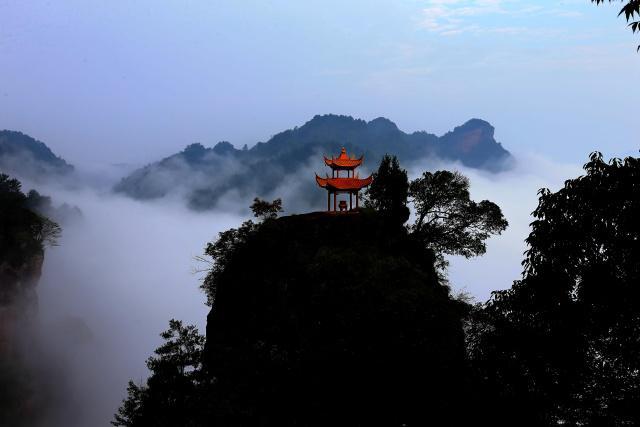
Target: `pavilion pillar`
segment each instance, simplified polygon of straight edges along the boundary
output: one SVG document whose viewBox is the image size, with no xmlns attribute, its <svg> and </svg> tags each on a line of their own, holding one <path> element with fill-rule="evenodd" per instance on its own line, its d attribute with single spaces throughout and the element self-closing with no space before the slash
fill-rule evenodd
<svg viewBox="0 0 640 427">
<path fill-rule="evenodd" d="M 330 198 L 330 194 L 331 194 L 329 190 L 327 193 L 327 211 L 330 211 L 331 209 Z"/>
<path fill-rule="evenodd" d="M 337 192 L 334 192 L 334 204 L 333 208 L 334 212 L 336 212 L 337 206 Z"/>
<path fill-rule="evenodd" d="M 352 199 L 353 193 L 351 192 L 349 192 L 349 210 L 352 210 L 353 208 L 352 203 Z"/>
<path fill-rule="evenodd" d="M 356 209 L 359 208 L 359 192 L 356 192 Z"/>
</svg>

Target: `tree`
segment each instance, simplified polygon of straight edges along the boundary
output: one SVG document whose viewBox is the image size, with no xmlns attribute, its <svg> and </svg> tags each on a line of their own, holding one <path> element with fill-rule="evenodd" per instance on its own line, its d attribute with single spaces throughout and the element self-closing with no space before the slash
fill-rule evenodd
<svg viewBox="0 0 640 427">
<path fill-rule="evenodd" d="M 46 217 L 37 213 L 30 205 L 28 197 L 21 191 L 21 183 L 16 179 L 12 179 L 8 175 L 0 173 L 0 263 L 5 262 L 12 264 L 20 264 L 38 252 L 42 252 L 46 245 L 55 246 L 62 231 L 59 225 Z"/>
<path fill-rule="evenodd" d="M 198 260 L 209 265 L 207 269 L 207 273 L 200 287 L 207 297 L 207 305 L 212 306 L 215 300 L 217 289 L 217 285 L 227 265 L 235 255 L 237 251 L 258 228 L 265 221 L 277 218 L 277 214 L 282 211 L 282 202 L 280 198 L 270 202 L 260 199 L 256 197 L 253 203 L 250 207 L 253 212 L 255 217 L 262 219 L 262 223 L 256 223 L 250 220 L 246 221 L 238 228 L 233 228 L 219 233 L 218 238 L 215 242 L 209 242 L 205 249 L 205 255 L 211 258 L 211 261 L 203 257 L 197 257 Z"/>
<path fill-rule="evenodd" d="M 401 169 L 397 157 L 386 154 L 383 158 L 378 169 L 373 175 L 373 181 L 365 193 L 365 207 L 372 208 L 387 216 L 395 219 L 402 224 L 409 218 L 409 211 L 406 206 L 408 193 L 408 180 L 406 170 Z"/>
<path fill-rule="evenodd" d="M 111 425 L 129 427 L 143 425 L 164 426 L 191 425 L 186 421 L 195 419 L 193 412 L 199 405 L 201 365 L 204 338 L 193 325 L 184 326 L 180 320 L 170 319 L 169 329 L 161 333 L 164 343 L 154 351 L 156 356 L 149 358 L 146 363 L 151 373 L 146 386 L 138 386 L 130 380 L 127 389 L 128 395 L 114 417 Z"/>
<path fill-rule="evenodd" d="M 264 221 L 268 219 L 273 219 L 277 218 L 278 213 L 283 211 L 282 206 L 282 200 L 279 198 L 271 202 L 266 201 L 256 197 L 253 203 L 250 207 L 253 213 L 256 218 L 260 218 Z"/>
<path fill-rule="evenodd" d="M 215 301 L 218 284 L 225 271 L 226 267 L 236 255 L 238 249 L 245 244 L 250 236 L 258 229 L 259 225 L 250 220 L 246 221 L 237 229 L 233 228 L 219 233 L 218 238 L 215 242 L 209 242 L 205 249 L 205 255 L 211 258 L 212 262 L 203 257 L 198 259 L 211 265 L 200 287 L 207 297 L 207 305 L 212 306 Z"/>
<path fill-rule="evenodd" d="M 412 181 L 409 186 L 409 196 L 415 208 L 416 220 L 410 229 L 413 235 L 418 238 L 428 247 L 434 250 L 439 257 L 440 265 L 446 267 L 443 254 L 463 255 L 468 258 L 486 253 L 485 240 L 493 234 L 499 234 L 509 226 L 499 207 L 494 203 L 486 200 L 476 203 L 470 199 L 468 178 L 457 172 L 443 171 L 435 172 L 424 172 L 422 176 Z"/>
<path fill-rule="evenodd" d="M 594 425 L 640 425 L 640 337 L 640 224 L 640 159 L 631 157 L 604 162 L 601 153 L 593 153 L 584 167 L 586 175 L 567 181 L 562 189 L 555 193 L 542 189 L 528 239 L 523 278 L 515 283 L 511 289 L 494 293 L 483 314 L 486 327 L 473 354 L 474 363 L 488 383 L 488 387 L 500 393 L 503 406 L 513 408 L 516 417 L 538 420 L 539 424 Z"/>
<path fill-rule="evenodd" d="M 633 21 L 636 17 L 640 18 L 640 0 L 622 0 L 623 2 L 626 1 L 626 3 L 621 9 L 617 16 L 624 15 L 629 26 L 633 32 L 640 31 L 640 21 Z M 591 0 L 592 4 L 594 2 L 598 5 L 605 2 L 607 0 Z M 614 0 L 609 0 L 610 4 Z M 638 51 L 640 51 L 640 46 L 638 46 Z"/>
</svg>

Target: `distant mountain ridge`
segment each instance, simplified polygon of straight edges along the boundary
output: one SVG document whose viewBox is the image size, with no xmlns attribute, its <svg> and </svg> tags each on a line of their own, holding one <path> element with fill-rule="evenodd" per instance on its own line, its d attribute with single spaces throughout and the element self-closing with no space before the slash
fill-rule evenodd
<svg viewBox="0 0 640 427">
<path fill-rule="evenodd" d="M 0 170 L 25 178 L 37 180 L 53 175 L 66 175 L 74 171 L 74 167 L 58 156 L 54 154 L 46 144 L 20 132 L 8 130 L 0 130 Z"/>
<path fill-rule="evenodd" d="M 134 171 L 115 186 L 114 190 L 139 200 L 160 198 L 178 191 L 186 191 L 188 203 L 194 209 L 203 210 L 215 207 L 225 193 L 231 192 L 240 197 L 268 196 L 273 194 L 277 187 L 284 184 L 287 192 L 296 191 L 296 200 L 313 204 L 317 202 L 317 193 L 310 190 L 315 184 L 312 178 L 303 183 L 291 179 L 285 185 L 285 177 L 307 167 L 312 156 L 337 154 L 343 146 L 350 153 L 365 156 L 365 162 L 369 170 L 375 169 L 384 153 L 395 154 L 405 166 L 416 160 L 429 157 L 442 160 L 459 162 L 466 166 L 495 172 L 505 169 L 511 155 L 494 138 L 494 128 L 486 121 L 473 119 L 440 137 L 423 131 L 408 134 L 400 130 L 391 120 L 381 117 L 368 122 L 348 116 L 327 114 L 317 115 L 303 125 L 278 133 L 265 142 L 259 142 L 250 149 L 237 149 L 227 141 L 220 142 L 212 148 L 206 148 L 200 143 L 190 144 L 183 151 Z M 323 173 L 323 166 L 319 158 L 316 170 Z"/>
</svg>

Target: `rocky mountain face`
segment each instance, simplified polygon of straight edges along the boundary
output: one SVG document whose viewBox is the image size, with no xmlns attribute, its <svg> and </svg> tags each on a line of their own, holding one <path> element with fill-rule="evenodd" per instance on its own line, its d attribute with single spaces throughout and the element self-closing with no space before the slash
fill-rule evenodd
<svg viewBox="0 0 640 427">
<path fill-rule="evenodd" d="M 260 142 L 251 148 L 237 149 L 228 142 L 221 142 L 210 149 L 198 143 L 190 145 L 181 152 L 137 170 L 125 178 L 115 187 L 116 191 L 140 200 L 160 198 L 172 194 L 183 194 L 193 209 L 210 209 L 223 202 L 226 195 L 233 195 L 235 200 L 247 201 L 254 197 L 282 197 L 289 208 L 294 201 L 308 208 L 318 202 L 313 180 L 307 176 L 315 171 L 323 173 L 322 155 L 338 154 L 343 146 L 351 153 L 365 156 L 365 163 L 370 171 L 376 168 L 382 156 L 387 153 L 395 154 L 405 166 L 424 158 L 459 162 L 465 166 L 493 171 L 498 171 L 508 167 L 511 156 L 494 138 L 494 128 L 485 121 L 474 119 L 440 137 L 426 132 L 404 133 L 391 121 L 382 117 L 368 122 L 347 116 L 318 115 L 303 125 L 277 134 L 266 142 Z M 307 173 L 305 181 L 295 177 L 302 172 Z"/>
<path fill-rule="evenodd" d="M 57 156 L 42 142 L 20 132 L 7 130 L 2 130 L 0 133 L 0 171 L 31 180 L 36 182 L 44 180 L 53 176 L 62 176 L 70 174 L 74 169 L 72 165 L 68 164 L 65 160 Z"/>
</svg>

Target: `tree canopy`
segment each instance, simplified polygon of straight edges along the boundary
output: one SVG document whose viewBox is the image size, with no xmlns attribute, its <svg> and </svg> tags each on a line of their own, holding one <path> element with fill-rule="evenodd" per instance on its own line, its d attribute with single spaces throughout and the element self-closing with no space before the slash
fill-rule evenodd
<svg viewBox="0 0 640 427">
<path fill-rule="evenodd" d="M 502 214 L 501 210 L 495 203 L 485 200 L 478 203 L 470 199 L 468 178 L 457 172 L 443 171 L 424 172 L 422 176 L 412 181 L 409 187 L 409 196 L 415 209 L 416 219 L 410 228 L 414 235 L 439 254 L 461 255 L 469 257 L 485 254 L 486 250 L 485 240 L 493 234 L 500 234 L 509 224 Z"/>
<path fill-rule="evenodd" d="M 409 216 L 409 211 L 406 206 L 407 200 L 409 183 L 406 170 L 402 169 L 396 156 L 391 156 L 386 154 L 382 159 L 377 171 L 373 175 L 373 181 L 365 193 L 365 207 L 372 208 L 383 214 L 396 219 L 401 224 L 405 222 Z"/>
<path fill-rule="evenodd" d="M 31 209 L 31 199 L 22 192 L 21 183 L 5 174 L 0 173 L 0 262 L 6 262 L 10 264 L 19 265 L 28 257 L 43 250 L 44 246 L 56 244 L 61 232 L 59 225 Z"/>
<path fill-rule="evenodd" d="M 565 182 L 564 188 L 554 193 L 546 189 L 542 190 L 529 237 L 522 280 L 516 281 L 511 289 L 495 293 L 483 312 L 485 326 L 474 352 L 475 362 L 491 385 L 502 397 L 502 402 L 519 416 L 537 420 L 538 424 L 598 425 L 639 425 L 640 418 L 640 294 L 640 160 L 632 157 L 605 162 L 600 153 L 593 153 L 584 167 L 586 175 Z"/>
<path fill-rule="evenodd" d="M 408 200 L 412 204 L 416 217 L 415 223 L 408 227 L 413 237 L 419 240 L 428 248 L 435 252 L 438 265 L 443 272 L 447 265 L 443 255 L 459 255 L 470 257 L 481 255 L 486 252 L 486 241 L 492 234 L 499 234 L 509 226 L 498 205 L 488 200 L 477 202 L 470 199 L 468 178 L 460 173 L 443 170 L 434 172 L 425 172 L 418 178 L 409 182 L 406 171 L 401 168 L 396 157 L 385 155 L 375 173 L 373 182 L 367 190 L 365 206 L 375 210 L 384 216 L 393 218 L 393 222 L 404 223 L 409 217 Z"/>
<path fill-rule="evenodd" d="M 170 427 L 192 425 L 187 421 L 195 418 L 193 411 L 199 406 L 197 390 L 200 384 L 202 354 L 204 338 L 193 325 L 184 325 L 180 320 L 170 319 L 169 329 L 161 333 L 164 343 L 154 351 L 156 356 L 150 357 L 146 363 L 151 373 L 146 385 L 138 385 L 129 380 L 127 391 L 127 398 L 124 399 L 111 424 L 115 426 L 129 427 L 138 426 L 165 426 Z"/>
<path fill-rule="evenodd" d="M 264 220 L 277 218 L 278 214 L 283 211 L 282 206 L 282 201 L 280 198 L 276 199 L 271 202 L 266 201 L 256 197 L 253 203 L 250 207 L 255 217 Z"/>
</svg>

